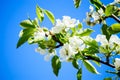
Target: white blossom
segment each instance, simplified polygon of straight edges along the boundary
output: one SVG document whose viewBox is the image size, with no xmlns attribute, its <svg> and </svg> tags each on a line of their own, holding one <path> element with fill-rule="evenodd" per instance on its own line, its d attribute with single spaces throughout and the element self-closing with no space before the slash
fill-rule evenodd
<svg viewBox="0 0 120 80">
<path fill-rule="evenodd" d="M 63 20 L 62 20 L 64 24 L 67 28 L 69 28 L 77 26 L 79 24 L 79 20 L 73 19 L 75 18 L 72 19 L 71 17 L 67 16 L 63 16 Z"/>
<path fill-rule="evenodd" d="M 100 42 L 101 43 L 101 46 L 105 47 L 107 44 L 111 49 L 114 49 L 113 51 L 117 52 L 117 53 L 120 53 L 120 38 L 117 35 L 113 35 L 110 37 L 109 41 L 107 40 L 105 35 L 98 34 L 95 40 L 98 42 Z M 116 44 L 117 46 L 114 45 Z M 114 48 L 115 48 L 115 49 Z"/>
<path fill-rule="evenodd" d="M 92 14 L 92 18 L 93 18 L 95 22 L 97 20 L 101 17 L 99 15 L 95 10 Z"/>
<path fill-rule="evenodd" d="M 118 36 L 116 35 L 112 35 L 110 38 L 109 42 L 111 45 L 115 43 L 116 44 L 120 45 L 120 40 Z"/>
<path fill-rule="evenodd" d="M 65 26 L 61 20 L 60 19 L 56 19 L 56 23 L 54 27 L 52 28 L 52 32 L 55 33 L 60 33 L 63 29 L 64 31 Z"/>
<path fill-rule="evenodd" d="M 120 0 L 113 0 L 115 1 L 109 4 L 113 5 L 117 3 L 120 3 Z"/>
<path fill-rule="evenodd" d="M 69 43 L 76 52 L 79 52 L 76 50 L 83 50 L 85 47 L 85 45 L 84 45 L 82 40 L 77 36 L 74 36 L 69 38 Z"/>
<path fill-rule="evenodd" d="M 95 40 L 98 42 L 100 42 L 102 46 L 108 45 L 108 42 L 105 35 L 98 34 Z"/>
<path fill-rule="evenodd" d="M 45 33 L 42 29 L 41 31 L 38 31 L 34 33 L 34 40 L 37 41 L 45 39 Z"/>
<path fill-rule="evenodd" d="M 92 12 L 94 11 L 94 7 L 90 5 L 89 8 L 91 13 Z"/>
<path fill-rule="evenodd" d="M 67 16 L 63 16 L 63 19 L 62 20 L 58 19 L 56 19 L 56 23 L 54 27 L 53 27 L 51 31 L 54 33 L 60 33 L 62 31 L 67 31 L 71 28 L 74 27 L 79 24 L 79 20 L 73 19 L 71 17 Z"/>
<path fill-rule="evenodd" d="M 73 48 L 69 45 L 71 44 L 65 43 L 67 44 L 64 44 L 60 50 L 60 57 L 62 61 L 66 61 L 73 55 L 77 53 L 72 49 Z"/>
<path fill-rule="evenodd" d="M 47 53 L 47 50 L 45 49 L 40 48 L 42 47 L 37 47 L 39 48 L 35 49 L 35 51 L 43 55 Z"/>
<path fill-rule="evenodd" d="M 98 12 L 100 15 L 101 16 L 105 15 L 104 14 L 104 12 L 102 8 L 101 7 L 98 11 Z"/>
<path fill-rule="evenodd" d="M 114 0 L 115 3 L 119 3 L 120 1 L 120 0 Z"/>
<path fill-rule="evenodd" d="M 116 70 L 120 70 L 120 58 L 115 58 L 115 62 L 114 63 Z"/>
</svg>

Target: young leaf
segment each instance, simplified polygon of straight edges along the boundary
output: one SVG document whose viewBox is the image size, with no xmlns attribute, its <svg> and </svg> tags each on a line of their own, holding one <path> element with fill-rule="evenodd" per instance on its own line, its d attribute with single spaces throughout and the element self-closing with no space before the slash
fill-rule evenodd
<svg viewBox="0 0 120 80">
<path fill-rule="evenodd" d="M 59 71 L 61 67 L 61 63 L 58 56 L 55 55 L 52 59 L 52 65 L 53 71 L 56 76 L 58 76 Z"/>
<path fill-rule="evenodd" d="M 96 69 L 88 60 L 84 60 L 83 62 L 88 71 L 89 71 L 95 74 L 99 74 Z"/>
<path fill-rule="evenodd" d="M 36 29 L 31 28 L 29 29 L 25 29 L 23 30 L 23 34 L 18 41 L 17 45 L 17 49 L 18 48 L 28 40 L 33 34 L 35 30 Z"/>
<path fill-rule="evenodd" d="M 30 20 L 25 20 L 21 22 L 20 25 L 22 27 L 25 29 L 30 28 L 35 28 L 35 24 L 34 26 Z"/>
<path fill-rule="evenodd" d="M 44 10 L 44 12 L 52 23 L 53 25 L 55 22 L 55 18 L 53 14 L 51 14 L 53 13 L 47 10 Z"/>
<path fill-rule="evenodd" d="M 113 5 L 108 5 L 107 7 L 106 5 L 105 14 L 107 16 L 111 16 L 115 11 L 113 10 L 115 10 Z"/>
<path fill-rule="evenodd" d="M 88 36 L 94 31 L 91 29 L 85 29 L 81 34 L 80 32 L 79 36 Z"/>
<path fill-rule="evenodd" d="M 115 23 L 114 25 L 113 23 L 109 29 L 109 32 L 112 34 L 116 34 L 120 32 L 120 23 Z"/>
<path fill-rule="evenodd" d="M 81 0 L 74 0 L 74 4 L 75 8 L 78 8 L 80 6 Z"/>
<path fill-rule="evenodd" d="M 44 14 L 42 9 L 37 5 L 36 8 L 36 12 L 37 16 L 40 21 L 41 22 L 42 22 L 44 18 Z"/>
<path fill-rule="evenodd" d="M 72 62 L 73 67 L 77 69 L 79 69 L 79 67 L 78 63 L 76 59 L 75 58 Z"/>
<path fill-rule="evenodd" d="M 82 80 L 82 68 L 80 68 L 77 73 L 77 80 Z"/>
</svg>

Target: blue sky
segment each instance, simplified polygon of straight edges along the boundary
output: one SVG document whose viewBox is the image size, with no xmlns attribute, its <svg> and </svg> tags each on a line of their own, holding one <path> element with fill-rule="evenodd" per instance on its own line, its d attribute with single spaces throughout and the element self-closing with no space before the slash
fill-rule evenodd
<svg viewBox="0 0 120 80">
<path fill-rule="evenodd" d="M 38 53 L 37 53 L 33 50 L 38 46 L 34 45 L 29 45 L 26 43 L 18 49 L 16 49 L 16 45 L 19 38 L 18 36 L 19 32 L 21 29 L 19 25 L 19 24 L 22 20 L 27 19 L 28 14 L 33 20 L 36 16 L 35 14 L 35 10 L 36 4 L 37 4 L 42 7 L 42 8 L 47 9 L 54 13 L 55 17 L 60 19 L 65 15 L 72 16 L 70 17 L 78 19 L 82 22 L 85 17 L 86 10 L 87 11 L 89 11 L 89 0 L 82 0 L 82 2 L 80 8 L 76 9 L 75 9 L 73 4 L 73 0 L 2 0 L 0 2 L 0 80 L 76 80 L 76 73 L 77 71 L 72 67 L 71 63 L 65 63 L 67 62 L 62 63 L 62 67 L 61 69 L 58 77 L 55 76 L 52 71 L 51 63 L 50 61 L 48 62 L 44 61 L 43 56 L 42 56 Z M 104 66 L 100 68 L 95 65 L 97 68 L 99 72 L 103 73 L 105 74 L 96 75 L 92 74 L 89 72 L 83 67 L 83 80 L 101 80 L 105 77 L 111 75 L 104 73 L 104 71 L 106 69 L 111 70 L 111 68 Z M 45 20 L 42 25 L 48 27 L 48 28 L 52 27 L 51 23 L 50 22 L 46 17 Z M 100 33 L 99 29 L 100 27 L 99 25 L 93 28 L 94 29 L 97 31 L 91 36 L 95 37 L 96 34 Z M 104 3 L 106 4 L 113 1 L 114 0 L 100 0 L 102 1 L 106 2 Z M 113 20 L 108 20 L 109 25 L 110 24 L 114 22 Z M 84 28 L 89 27 L 85 25 Z"/>
</svg>

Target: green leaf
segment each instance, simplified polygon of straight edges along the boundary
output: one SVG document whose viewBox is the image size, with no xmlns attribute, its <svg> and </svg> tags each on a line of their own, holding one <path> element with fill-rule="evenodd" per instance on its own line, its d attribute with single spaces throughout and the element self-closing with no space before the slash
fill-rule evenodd
<svg viewBox="0 0 120 80">
<path fill-rule="evenodd" d="M 53 25 L 55 22 L 55 18 L 52 12 L 48 11 L 49 10 L 44 10 L 44 12 L 52 23 Z"/>
<path fill-rule="evenodd" d="M 61 63 L 59 57 L 55 55 L 52 59 L 52 65 L 53 71 L 56 76 L 58 76 L 59 71 L 61 67 Z"/>
<path fill-rule="evenodd" d="M 82 68 L 80 68 L 77 73 L 77 80 L 82 80 Z"/>
<path fill-rule="evenodd" d="M 112 78 L 110 77 L 106 78 L 103 79 L 105 80 L 112 80 Z"/>
<path fill-rule="evenodd" d="M 101 46 L 100 45 L 99 49 L 101 53 L 107 53 L 105 54 L 109 53 L 109 51 L 103 47 Z"/>
<path fill-rule="evenodd" d="M 108 30 L 108 27 L 110 27 L 105 24 L 104 23 L 101 29 L 103 34 L 106 35 L 107 40 L 109 40 L 111 35 Z"/>
<path fill-rule="evenodd" d="M 114 25 L 113 23 L 109 29 L 109 32 L 112 34 L 116 34 L 120 32 L 120 23 L 115 23 Z"/>
<path fill-rule="evenodd" d="M 36 8 L 36 12 L 37 16 L 40 21 L 41 22 L 42 22 L 44 18 L 44 14 L 42 9 L 37 5 Z"/>
<path fill-rule="evenodd" d="M 101 60 L 100 59 L 97 55 L 92 55 L 91 57 L 95 59 L 95 60 L 94 60 L 92 61 L 99 66 L 101 66 L 100 62 L 96 61 L 94 61 L 97 60 Z"/>
<path fill-rule="evenodd" d="M 100 0 L 90 0 L 91 3 L 98 9 L 100 9 L 102 6 L 102 4 Z"/>
<path fill-rule="evenodd" d="M 91 73 L 98 74 L 99 74 L 96 69 L 88 60 L 84 60 L 83 62 L 87 70 L 91 72 Z"/>
<path fill-rule="evenodd" d="M 81 0 L 74 0 L 74 4 L 75 8 L 78 8 L 80 6 Z"/>
<path fill-rule="evenodd" d="M 73 59 L 72 64 L 74 68 L 79 69 L 79 67 L 78 63 L 76 59 Z"/>
<path fill-rule="evenodd" d="M 88 36 L 94 31 L 91 29 L 85 29 L 81 34 L 80 32 L 79 36 Z"/>
<path fill-rule="evenodd" d="M 30 20 L 25 20 L 21 22 L 20 25 L 22 27 L 25 29 L 31 28 L 35 28 L 35 24 L 34 26 Z"/>
<path fill-rule="evenodd" d="M 18 41 L 17 45 L 17 49 L 18 48 L 28 40 L 33 34 L 35 30 L 34 28 L 29 28 L 31 29 L 25 29 L 23 30 L 23 34 Z"/>
<path fill-rule="evenodd" d="M 106 5 L 105 14 L 106 16 L 110 16 L 115 13 L 115 9 L 113 5 L 108 5 L 107 7 Z"/>
<path fill-rule="evenodd" d="M 90 41 L 85 41 L 86 44 L 94 48 L 98 48 L 98 42 L 97 44 L 96 40 L 88 40 Z"/>
</svg>

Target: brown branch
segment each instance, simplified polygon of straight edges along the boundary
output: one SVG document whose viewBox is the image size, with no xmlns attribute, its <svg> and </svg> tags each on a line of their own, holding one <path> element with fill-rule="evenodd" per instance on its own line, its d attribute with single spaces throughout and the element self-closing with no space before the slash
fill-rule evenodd
<svg viewBox="0 0 120 80">
<path fill-rule="evenodd" d="M 58 44 L 60 45 L 55 46 L 55 48 L 58 48 L 64 45 L 62 44 Z"/>
<path fill-rule="evenodd" d="M 89 60 L 93 60 L 101 63 L 110 67 L 115 68 L 115 66 L 107 62 L 97 59 L 94 58 L 90 56 L 86 56 L 85 59 Z"/>
</svg>

